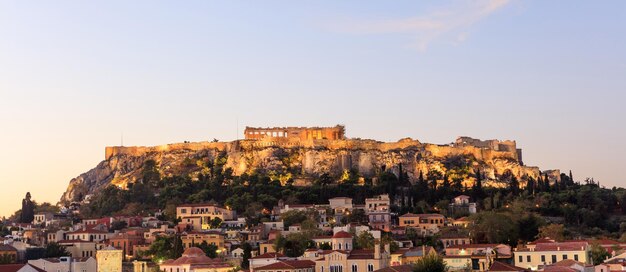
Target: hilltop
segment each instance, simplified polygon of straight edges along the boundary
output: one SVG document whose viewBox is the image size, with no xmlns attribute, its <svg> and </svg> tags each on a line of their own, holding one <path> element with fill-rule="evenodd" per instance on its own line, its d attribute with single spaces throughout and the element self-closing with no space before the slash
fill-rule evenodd
<svg viewBox="0 0 626 272">
<path fill-rule="evenodd" d="M 554 170 L 541 172 L 539 167 L 525 166 L 522 160 L 522 150 L 517 147 L 515 141 L 481 140 L 460 136 L 455 142 L 443 145 L 431 144 L 408 138 L 393 142 L 382 142 L 374 140 L 345 138 L 343 125 L 329 128 L 302 128 L 298 127 L 276 128 L 246 128 L 245 139 L 228 142 L 188 142 L 149 147 L 129 147 L 117 146 L 105 148 L 105 159 L 94 168 L 71 180 L 61 199 L 62 204 L 81 200 L 112 184 L 123 189 L 144 179 L 146 161 L 154 165 L 154 171 L 161 177 L 189 176 L 194 181 L 211 170 L 208 166 L 217 162 L 232 176 L 240 176 L 245 174 L 260 173 L 268 176 L 282 185 L 309 186 L 324 179 L 332 183 L 341 183 L 349 177 L 355 179 L 358 184 L 376 183 L 379 175 L 384 172 L 390 172 L 398 176 L 405 175 L 409 183 L 414 184 L 422 176 L 427 176 L 440 183 L 445 179 L 469 189 L 476 181 L 476 177 L 481 177 L 484 186 L 505 187 L 514 179 L 521 188 L 529 181 L 535 181 L 544 177 L 552 182 L 560 180 L 560 171 Z"/>
</svg>

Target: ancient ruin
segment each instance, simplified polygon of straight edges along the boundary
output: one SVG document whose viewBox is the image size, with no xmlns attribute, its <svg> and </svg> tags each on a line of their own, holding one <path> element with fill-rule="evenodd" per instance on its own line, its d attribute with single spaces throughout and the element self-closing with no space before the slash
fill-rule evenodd
<svg viewBox="0 0 626 272">
<path fill-rule="evenodd" d="M 285 138 L 291 140 L 299 140 L 303 141 L 308 140 L 340 140 L 345 139 L 345 127 L 341 125 L 338 125 L 334 127 L 270 127 L 268 128 L 246 127 L 244 132 L 246 140 L 254 140 L 268 138 Z"/>
</svg>

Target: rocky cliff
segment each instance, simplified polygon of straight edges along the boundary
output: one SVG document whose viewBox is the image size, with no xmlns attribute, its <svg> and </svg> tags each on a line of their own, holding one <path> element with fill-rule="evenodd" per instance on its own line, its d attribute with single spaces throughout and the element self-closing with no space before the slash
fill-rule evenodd
<svg viewBox="0 0 626 272">
<path fill-rule="evenodd" d="M 226 161 L 224 167 L 232 169 L 235 176 L 256 171 L 266 173 L 273 178 L 286 182 L 290 181 L 299 186 L 307 186 L 322 174 L 328 174 L 339 182 L 341 175 L 348 171 L 358 174 L 363 179 L 374 179 L 382 171 L 391 171 L 397 175 L 400 169 L 408 175 L 410 182 L 415 182 L 421 173 L 426 176 L 433 171 L 447 174 L 449 178 L 460 180 L 468 187 L 475 181 L 475 172 L 480 171 L 486 186 L 504 186 L 502 177 L 516 177 L 522 185 L 530 178 L 537 179 L 541 173 L 537 167 L 524 166 L 521 160 L 521 151 L 514 147 L 498 149 L 497 145 L 488 146 L 458 141 L 454 144 L 444 145 L 427 144 L 409 138 L 389 143 L 362 139 L 294 141 L 287 139 L 241 140 L 230 142 L 211 142 L 183 143 L 149 147 L 106 147 L 105 152 L 105 160 L 89 171 L 71 180 L 67 189 L 61 198 L 61 202 L 81 201 L 85 196 L 96 193 L 101 189 L 111 184 L 124 188 L 130 183 L 136 182 L 142 178 L 142 168 L 146 160 L 155 160 L 162 177 L 178 175 L 189 175 L 193 178 L 203 172 L 202 167 L 194 167 L 218 158 Z"/>
</svg>

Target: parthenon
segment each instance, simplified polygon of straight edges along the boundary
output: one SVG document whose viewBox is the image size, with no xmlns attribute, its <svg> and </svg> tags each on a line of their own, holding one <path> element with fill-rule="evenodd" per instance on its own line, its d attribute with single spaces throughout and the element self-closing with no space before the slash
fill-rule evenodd
<svg viewBox="0 0 626 272">
<path fill-rule="evenodd" d="M 267 138 L 283 138 L 291 140 L 320 140 L 324 139 L 329 140 L 340 140 L 345 139 L 345 127 L 341 125 L 337 125 L 333 127 L 270 127 L 266 128 L 254 127 L 246 127 L 244 131 L 245 139 L 252 140 L 257 140 Z"/>
</svg>

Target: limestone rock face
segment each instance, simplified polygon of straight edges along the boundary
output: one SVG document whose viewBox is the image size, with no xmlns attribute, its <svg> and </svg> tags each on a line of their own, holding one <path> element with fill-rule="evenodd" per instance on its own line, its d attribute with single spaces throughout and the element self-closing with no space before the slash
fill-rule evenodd
<svg viewBox="0 0 626 272">
<path fill-rule="evenodd" d="M 497 150 L 482 146 L 472 146 L 463 141 L 463 145 L 444 145 L 424 144 L 409 138 L 395 142 L 387 143 L 370 140 L 351 139 L 347 140 L 315 140 L 294 142 L 278 139 L 256 140 L 241 140 L 227 143 L 216 142 L 183 143 L 149 147 L 106 147 L 105 159 L 94 168 L 71 180 L 67 189 L 61 199 L 62 204 L 82 200 L 88 195 L 94 194 L 106 186 L 114 185 L 124 189 L 130 183 L 141 181 L 143 165 L 148 160 L 154 160 L 162 177 L 186 174 L 193 178 L 208 171 L 206 164 L 222 161 L 224 169 L 231 168 L 235 176 L 256 171 L 268 174 L 271 178 L 293 180 L 299 186 L 305 186 L 324 173 L 337 179 L 346 171 L 355 171 L 364 178 L 373 178 L 383 171 L 391 171 L 398 176 L 400 168 L 408 175 L 410 182 L 415 182 L 421 173 L 425 176 L 435 170 L 441 173 L 454 173 L 461 178 L 466 186 L 471 186 L 475 180 L 474 173 L 479 170 L 488 185 L 500 186 L 495 181 L 505 173 L 516 177 L 523 185 L 528 178 L 537 179 L 541 173 L 537 167 L 524 166 L 520 160 L 521 150 L 510 148 L 506 150 Z"/>
</svg>

